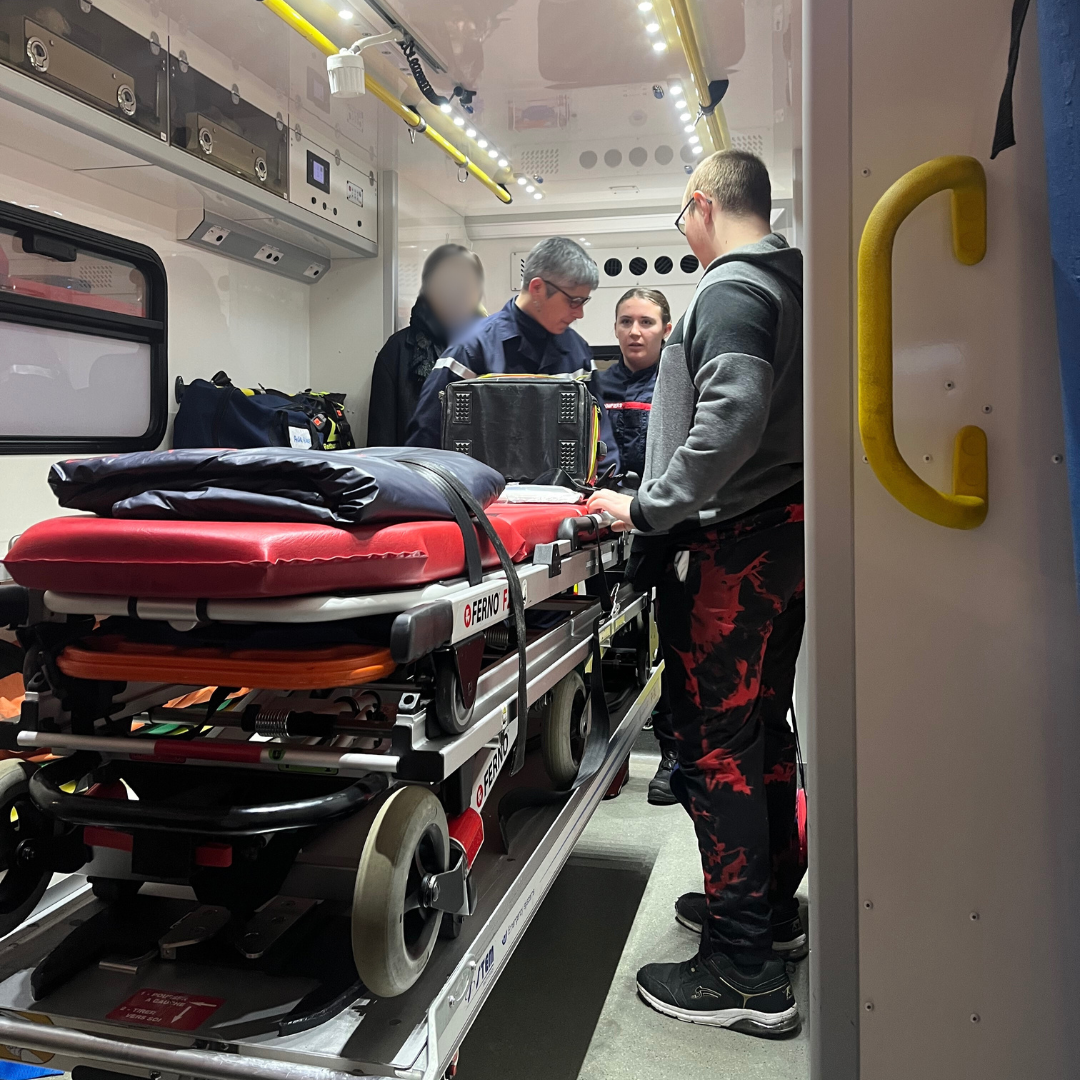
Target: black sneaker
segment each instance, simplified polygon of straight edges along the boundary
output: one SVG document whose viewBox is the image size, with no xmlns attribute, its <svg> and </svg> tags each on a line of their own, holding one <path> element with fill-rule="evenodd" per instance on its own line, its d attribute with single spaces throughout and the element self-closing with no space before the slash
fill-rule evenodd
<svg viewBox="0 0 1080 1080">
<path fill-rule="evenodd" d="M 676 804 L 678 801 L 672 792 L 671 785 L 671 778 L 672 772 L 677 762 L 676 754 L 669 753 L 663 755 L 656 773 L 649 783 L 647 800 L 649 804 L 663 806 Z"/>
<path fill-rule="evenodd" d="M 765 961 L 755 972 L 740 968 L 724 955 L 718 953 L 705 960 L 698 956 L 679 964 L 650 964 L 642 968 L 637 974 L 637 988 L 642 999 L 660 1013 L 691 1023 L 726 1028 L 757 1036 L 775 1037 L 799 1030 L 800 1018 L 784 962 L 778 959 Z"/>
<path fill-rule="evenodd" d="M 804 958 L 809 954 L 808 937 L 799 916 L 795 915 L 792 919 L 772 922 L 773 949 L 776 954 L 786 960 L 796 961 Z M 707 899 L 704 893 L 689 892 L 679 897 L 675 904 L 676 922 L 698 935 L 707 916 Z"/>
<path fill-rule="evenodd" d="M 801 922 L 800 916 L 797 914 L 790 919 L 772 922 L 773 941 L 772 946 L 774 952 L 785 959 L 795 961 L 805 958 L 809 954 L 808 936 Z"/>
</svg>

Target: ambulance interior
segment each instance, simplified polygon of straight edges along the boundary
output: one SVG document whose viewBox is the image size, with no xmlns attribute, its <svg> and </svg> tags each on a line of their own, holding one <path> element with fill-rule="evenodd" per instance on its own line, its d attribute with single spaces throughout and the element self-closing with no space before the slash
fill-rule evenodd
<svg viewBox="0 0 1080 1080">
<path fill-rule="evenodd" d="M 51 329 L 0 313 L 0 536 L 6 542 L 61 512 L 45 479 L 54 460 L 92 454 L 95 440 L 153 432 L 167 450 L 181 386 L 224 370 L 236 386 L 339 391 L 358 446 L 364 446 L 372 365 L 387 337 L 408 324 L 425 257 L 442 243 L 462 243 L 483 261 L 485 310 L 495 312 L 519 290 L 525 255 L 543 237 L 572 237 L 599 266 L 600 283 L 576 326 L 601 367 L 616 359 L 614 303 L 632 285 L 662 290 L 677 321 L 703 272 L 674 223 L 696 162 L 731 146 L 760 156 L 772 177 L 772 229 L 803 252 L 808 618 L 795 695 L 809 817 L 809 872 L 800 892 L 811 955 L 790 968 L 802 1030 L 775 1042 L 668 1019 L 637 1000 L 633 972 L 646 961 L 686 959 L 694 942 L 671 918 L 674 897 L 701 884 L 693 825 L 680 808 L 648 806 L 644 792 L 659 759 L 644 696 L 620 732 L 631 775 L 620 795 L 561 825 L 506 877 L 501 948 L 464 947 L 381 1011 L 354 1003 L 301 1034 L 268 1038 L 256 1022 L 276 1005 L 252 983 L 193 992 L 243 998 L 247 1027 L 134 1033 L 67 998 L 54 1011 L 36 1011 L 21 988 L 64 922 L 93 900 L 84 874 L 55 875 L 31 922 L 0 945 L 0 1058 L 74 1073 L 75 1080 L 178 1075 L 332 1080 L 349 1074 L 409 1078 L 839 1078 L 1072 1076 L 1080 1065 L 1067 1014 L 1076 984 L 1078 865 L 1075 794 L 1080 631 L 1069 526 L 1068 457 L 1058 365 L 1036 29 L 1021 38 L 1013 96 L 1018 145 L 989 160 L 1009 41 L 1009 4 L 993 0 L 290 0 L 0 0 L 0 203 L 152 248 L 165 268 L 167 376 L 153 375 L 146 340 L 59 347 Z M 987 192 L 986 258 L 954 256 L 946 182 L 932 187 L 897 231 L 887 309 L 889 420 L 910 473 L 936 494 L 979 490 L 954 484 L 954 439 L 961 428 L 986 431 L 982 520 L 948 528 L 902 505 L 875 473 L 860 441 L 861 344 L 867 326 L 859 254 L 865 224 L 887 189 L 911 170 L 951 154 L 975 158 Z M 0 272 L 138 307 L 147 295 L 123 256 L 94 262 L 88 285 L 45 241 L 34 255 L 0 214 Z M 338 79 L 367 78 L 364 95 L 332 93 L 327 55 L 381 34 Z M 1080 33 L 1075 11 L 1040 0 L 1065 40 Z"/>
</svg>

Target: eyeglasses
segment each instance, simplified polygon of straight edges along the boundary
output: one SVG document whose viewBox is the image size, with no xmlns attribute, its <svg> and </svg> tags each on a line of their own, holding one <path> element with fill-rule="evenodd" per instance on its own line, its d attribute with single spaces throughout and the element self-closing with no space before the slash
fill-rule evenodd
<svg viewBox="0 0 1080 1080">
<path fill-rule="evenodd" d="M 570 294 L 554 283 L 545 279 L 541 279 L 545 284 L 563 294 L 567 299 L 571 308 L 576 310 L 580 310 L 591 300 L 592 296 L 581 297 L 577 297 Z"/>
<path fill-rule="evenodd" d="M 686 225 L 684 219 L 688 211 L 694 203 L 694 197 L 692 196 L 682 209 L 675 221 L 675 226 L 679 233 L 686 236 Z M 711 205 L 712 201 L 710 198 L 705 201 Z"/>
</svg>

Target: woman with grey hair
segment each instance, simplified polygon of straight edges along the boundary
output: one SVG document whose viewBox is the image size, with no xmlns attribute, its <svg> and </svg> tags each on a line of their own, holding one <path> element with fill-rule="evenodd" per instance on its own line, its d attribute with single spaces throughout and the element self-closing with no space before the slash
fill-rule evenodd
<svg viewBox="0 0 1080 1080">
<path fill-rule="evenodd" d="M 475 325 L 462 339 L 444 351 L 426 380 L 409 429 L 406 445 L 436 447 L 440 446 L 441 410 L 439 395 L 449 382 L 489 374 L 531 374 L 589 376 L 596 383 L 590 346 L 570 327 L 581 315 L 600 279 L 596 265 L 580 245 L 565 237 L 553 237 L 540 241 L 526 257 L 520 290 L 501 310 Z M 606 414 L 601 417 L 601 438 L 609 450 L 603 466 L 618 463 L 616 445 Z M 591 386 L 595 397 L 600 398 L 596 385 Z"/>
</svg>

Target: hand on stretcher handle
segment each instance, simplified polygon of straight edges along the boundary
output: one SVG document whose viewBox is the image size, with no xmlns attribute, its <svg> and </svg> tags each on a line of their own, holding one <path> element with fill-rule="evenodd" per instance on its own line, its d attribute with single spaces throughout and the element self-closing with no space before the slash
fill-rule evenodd
<svg viewBox="0 0 1080 1080">
<path fill-rule="evenodd" d="M 561 523 L 558 534 L 559 539 L 570 540 L 577 546 L 584 542 L 591 541 L 595 542 L 603 532 L 619 524 L 612 516 L 605 511 L 601 511 L 572 518 L 567 518 Z"/>
</svg>

